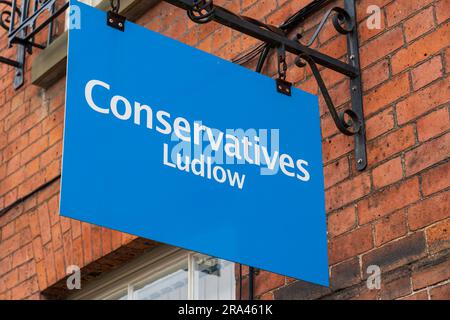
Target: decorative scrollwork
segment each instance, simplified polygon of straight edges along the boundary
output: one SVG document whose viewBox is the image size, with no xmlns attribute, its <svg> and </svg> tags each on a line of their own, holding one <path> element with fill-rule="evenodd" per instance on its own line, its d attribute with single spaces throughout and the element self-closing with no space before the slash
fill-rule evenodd
<svg viewBox="0 0 450 320">
<path fill-rule="evenodd" d="M 211 21 L 214 15 L 215 9 L 214 5 L 212 0 L 195 0 L 194 3 L 193 7 L 191 9 L 187 10 L 187 14 L 190 19 L 195 22 L 199 24 L 203 24 L 208 22 Z"/>
<path fill-rule="evenodd" d="M 334 105 L 324 82 L 322 78 L 319 70 L 316 64 L 313 59 L 309 56 L 305 54 L 301 54 L 296 58 L 295 63 L 298 67 L 304 67 L 309 64 L 317 83 L 326 103 L 331 116 L 337 127 L 342 133 L 348 136 L 352 136 L 359 133 L 362 127 L 361 120 L 355 112 L 351 109 L 347 109 L 342 112 L 338 113 Z"/>
<path fill-rule="evenodd" d="M 334 28 L 341 34 L 347 34 L 353 31 L 354 27 L 354 23 L 351 18 L 347 11 L 339 7 L 334 7 L 326 12 L 319 25 L 313 35 L 305 46 L 309 47 L 313 44 L 322 30 L 326 22 L 330 16 L 334 13 L 332 20 Z M 302 34 L 297 35 L 298 40 L 302 39 Z"/>
<path fill-rule="evenodd" d="M 11 22 L 12 8 L 12 2 L 3 0 L 0 0 L 0 5 L 4 5 L 8 7 L 10 7 L 10 9 L 5 8 L 1 11 L 0 12 L 0 27 L 7 31 L 9 30 L 9 26 Z M 19 8 L 15 7 L 16 16 L 19 17 L 21 16 L 21 12 Z"/>
</svg>

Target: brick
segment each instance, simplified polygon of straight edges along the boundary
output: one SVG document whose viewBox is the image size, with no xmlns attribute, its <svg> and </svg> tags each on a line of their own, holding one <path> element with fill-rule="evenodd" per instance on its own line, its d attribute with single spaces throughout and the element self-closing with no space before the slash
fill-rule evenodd
<svg viewBox="0 0 450 320">
<path fill-rule="evenodd" d="M 386 6 L 386 13 L 389 26 L 393 26 L 410 15 L 419 10 L 424 6 L 432 2 L 432 0 L 417 0 L 415 1 L 407 1 L 395 2 L 391 4 Z"/>
<path fill-rule="evenodd" d="M 12 268 L 12 255 L 10 255 L 5 257 L 1 259 L 0 260 L 0 274 L 3 275 L 10 271 Z"/>
<path fill-rule="evenodd" d="M 414 290 L 418 290 L 429 286 L 434 285 L 445 280 L 450 279 L 450 260 L 447 260 L 437 265 L 429 266 L 424 269 L 414 272 L 412 276 L 412 281 Z"/>
<path fill-rule="evenodd" d="M 325 54 L 337 58 L 342 57 L 347 54 L 346 41 L 347 40 L 343 37 L 338 37 L 334 39 L 321 46 L 320 51 Z"/>
<path fill-rule="evenodd" d="M 426 235 L 428 247 L 430 252 L 438 252 L 450 248 L 450 218 L 440 222 L 426 229 Z"/>
<path fill-rule="evenodd" d="M 68 232 L 67 232 L 62 235 L 63 241 L 63 249 L 65 265 L 67 266 L 72 265 L 72 254 L 73 250 L 72 245 L 72 239 L 70 231 Z M 106 255 L 107 253 L 103 254 Z"/>
<path fill-rule="evenodd" d="M 365 252 L 373 248 L 373 242 L 372 231 L 371 226 L 365 226 L 346 234 L 332 239 L 329 244 L 329 263 L 332 265 Z"/>
<path fill-rule="evenodd" d="M 370 192 L 371 187 L 370 176 L 367 174 L 361 174 L 351 179 L 341 183 L 333 187 L 326 191 L 326 207 L 327 211 L 337 209 L 349 203 L 366 195 Z"/>
<path fill-rule="evenodd" d="M 296 281 L 284 287 L 274 291 L 274 296 L 276 300 L 310 300 L 317 299 L 331 292 L 329 288 L 307 282 L 301 281 Z"/>
<path fill-rule="evenodd" d="M 364 91 L 367 91 L 389 79 L 390 74 L 389 67 L 389 60 L 385 59 L 362 71 L 362 82 Z"/>
<path fill-rule="evenodd" d="M 303 0 L 299 1 L 282 1 L 285 3 L 279 3 L 281 7 L 282 5 L 282 10 L 277 10 L 270 15 L 267 19 L 267 22 L 272 25 L 276 25 L 276 26 L 280 25 L 287 19 L 292 15 L 296 13 L 297 11 L 303 7 L 308 4 L 308 0 Z M 254 0 L 248 0 L 254 2 L 256 1 Z M 243 3 L 247 2 L 248 1 L 243 1 Z"/>
<path fill-rule="evenodd" d="M 447 282 L 447 283 L 434 288 L 430 290 L 430 296 L 431 300 L 450 300 L 450 282 Z"/>
<path fill-rule="evenodd" d="M 11 294 L 11 298 L 14 300 L 19 300 L 24 299 L 30 296 L 35 293 L 39 290 L 38 282 L 36 277 L 34 277 L 30 279 L 23 282 L 12 289 Z"/>
<path fill-rule="evenodd" d="M 328 188 L 340 182 L 346 178 L 350 175 L 350 169 L 349 165 L 348 158 L 344 157 L 346 158 L 341 158 L 341 159 L 324 167 L 324 174 L 325 188 Z"/>
<path fill-rule="evenodd" d="M 261 0 L 254 3 L 256 4 L 252 6 L 248 9 L 244 11 L 245 15 L 258 20 L 262 20 L 265 16 L 267 16 L 273 11 L 274 11 L 277 6 L 277 3 L 271 0 Z"/>
<path fill-rule="evenodd" d="M 440 54 L 418 66 L 411 71 L 413 90 L 417 90 L 425 86 L 435 80 L 441 77 L 443 73 L 443 67 Z"/>
<path fill-rule="evenodd" d="M 22 230 L 25 228 L 29 227 L 29 215 L 26 213 L 24 213 L 15 219 L 15 232 L 17 232 Z"/>
<path fill-rule="evenodd" d="M 51 226 L 53 226 L 60 221 L 59 212 L 59 195 L 55 195 L 49 199 L 47 203 Z"/>
<path fill-rule="evenodd" d="M 328 218 L 328 233 L 330 238 L 338 236 L 356 227 L 356 211 L 354 206 L 351 206 L 329 215 Z"/>
<path fill-rule="evenodd" d="M 58 281 L 64 278 L 66 275 L 65 257 L 64 255 L 63 248 L 61 247 L 54 252 L 55 264 L 55 268 L 57 280 Z"/>
<path fill-rule="evenodd" d="M 47 136 L 43 136 L 37 141 L 32 144 L 23 151 L 22 150 L 21 157 L 21 164 L 25 164 L 27 163 L 34 158 L 44 151 L 48 146 L 48 138 Z"/>
<path fill-rule="evenodd" d="M 3 241 L 12 236 L 15 234 L 15 225 L 14 221 L 12 221 L 8 223 L 1 228 L 1 237 L 2 241 Z"/>
<path fill-rule="evenodd" d="M 62 239 L 61 228 L 59 223 L 55 223 L 51 228 L 51 231 L 53 246 L 54 249 L 56 250 L 62 247 L 63 243 L 62 244 Z"/>
<path fill-rule="evenodd" d="M 365 286 L 363 286 L 357 291 L 355 296 L 351 297 L 350 296 L 350 300 L 361 300 L 365 301 L 370 300 L 377 300 L 379 299 L 378 294 L 379 296 L 379 290 L 370 290 Z"/>
<path fill-rule="evenodd" d="M 397 157 L 373 169 L 372 174 L 374 186 L 376 189 L 384 187 L 400 180 L 403 176 L 403 170 L 401 158 Z"/>
<path fill-rule="evenodd" d="M 364 114 L 367 116 L 372 114 L 378 111 L 408 94 L 410 90 L 409 79 L 407 73 L 393 79 L 379 87 L 374 90 L 363 97 L 364 103 Z"/>
<path fill-rule="evenodd" d="M 440 0 L 435 3 L 435 9 L 437 21 L 438 24 L 442 23 L 448 19 L 450 18 L 450 14 L 448 9 L 450 6 L 450 1 L 448 0 Z"/>
<path fill-rule="evenodd" d="M 63 126 L 62 124 L 52 129 L 49 133 L 49 145 L 51 146 L 55 143 L 62 140 L 63 134 Z"/>
<path fill-rule="evenodd" d="M 331 267 L 330 285 L 333 291 L 348 287 L 357 284 L 361 281 L 360 269 L 359 260 L 358 258 L 355 258 Z"/>
<path fill-rule="evenodd" d="M 397 74 L 410 67 L 416 64 L 439 51 L 443 48 L 447 46 L 450 35 L 450 27 L 448 22 L 438 29 L 400 50 L 393 56 L 391 61 L 393 74 Z"/>
<path fill-rule="evenodd" d="M 389 133 L 389 134 L 378 139 L 374 140 L 367 145 L 368 155 L 368 159 L 369 165 L 374 165 L 408 148 L 413 146 L 415 143 L 415 138 L 414 127 L 410 125 Z"/>
<path fill-rule="evenodd" d="M 31 260 L 31 261 L 20 266 L 17 270 L 18 270 L 19 278 L 19 282 L 25 281 L 35 275 L 36 273 L 35 261 L 33 260 Z"/>
<path fill-rule="evenodd" d="M 401 47 L 404 43 L 402 31 L 401 27 L 397 27 L 384 33 L 360 48 L 361 66 L 363 68 L 383 58 L 392 52 L 396 50 Z"/>
<path fill-rule="evenodd" d="M 434 20 L 433 7 L 428 7 L 427 9 L 423 10 L 414 16 L 407 20 L 404 24 L 404 31 L 407 43 L 411 41 L 422 35 L 434 27 Z"/>
<path fill-rule="evenodd" d="M 102 240 L 101 227 L 94 225 L 91 226 L 92 248 L 93 258 L 94 260 L 99 258 L 102 254 Z"/>
<path fill-rule="evenodd" d="M 341 134 L 339 134 L 331 138 L 326 139 L 323 143 L 323 160 L 325 164 L 353 150 L 354 144 L 353 139 Z"/>
<path fill-rule="evenodd" d="M 436 192 L 450 187 L 450 162 L 447 162 L 426 172 L 422 174 L 422 191 L 425 196 L 427 196 Z"/>
<path fill-rule="evenodd" d="M 403 236 L 407 233 L 406 217 L 405 212 L 402 210 L 388 216 L 384 217 L 378 221 L 374 224 L 374 228 L 375 244 L 378 247 L 386 243 Z"/>
<path fill-rule="evenodd" d="M 82 228 L 82 232 L 83 246 L 84 246 L 83 250 L 84 256 L 84 260 L 86 264 L 92 261 L 93 257 L 92 256 L 92 246 L 91 229 L 91 225 L 86 223 L 81 223 Z"/>
<path fill-rule="evenodd" d="M 366 139 L 370 140 L 374 139 L 383 134 L 391 130 L 395 126 L 394 119 L 394 113 L 391 107 L 381 112 L 366 120 Z"/>
<path fill-rule="evenodd" d="M 32 259 L 33 257 L 33 248 L 31 243 L 19 249 L 13 253 L 12 268 L 15 268 Z"/>
<path fill-rule="evenodd" d="M 442 108 L 427 115 L 423 117 L 418 119 L 417 123 L 417 127 L 418 137 L 420 141 L 425 141 L 430 139 L 450 129 L 450 116 L 448 108 Z"/>
<path fill-rule="evenodd" d="M 428 298 L 428 294 L 426 290 L 422 290 L 424 291 L 421 291 L 414 293 L 413 294 L 402 298 L 401 300 L 429 300 Z"/>
<path fill-rule="evenodd" d="M 389 243 L 366 254 L 362 256 L 362 266 L 363 270 L 367 270 L 367 267 L 371 265 L 376 265 L 380 267 L 383 274 L 384 273 L 390 271 L 399 267 L 418 260 L 426 255 L 426 244 L 424 234 L 421 232 L 417 232 L 402 239 Z"/>
<path fill-rule="evenodd" d="M 409 295 L 412 291 L 410 277 L 406 274 L 396 279 L 389 281 L 382 281 L 381 283 L 380 298 L 383 300 L 390 300 L 397 299 Z"/>
<path fill-rule="evenodd" d="M 25 245 L 31 242 L 31 233 L 29 229 L 27 228 L 15 234 L 4 241 L 0 242 L 0 260 L 16 251 L 17 249 L 18 251 L 20 247 Z"/>
<path fill-rule="evenodd" d="M 41 291 L 47 288 L 47 282 L 45 265 L 43 261 L 41 261 L 36 263 L 36 274 L 39 288 Z"/>
<path fill-rule="evenodd" d="M 280 275 L 261 270 L 257 276 L 256 275 L 255 287 L 254 289 L 257 296 L 261 295 L 276 288 L 283 286 L 285 283 L 285 277 Z"/>
<path fill-rule="evenodd" d="M 406 175 L 409 176 L 421 171 L 449 157 L 450 151 L 450 133 L 447 134 L 438 138 L 425 143 L 414 149 L 406 153 L 405 157 Z"/>
<path fill-rule="evenodd" d="M 0 284 L 1 284 L 0 288 L 0 292 L 2 292 L 5 290 L 11 289 L 19 283 L 19 274 L 18 269 L 14 269 L 12 270 L 6 274 L 5 274 L 0 277 Z"/>
<path fill-rule="evenodd" d="M 415 202 L 420 199 L 419 186 L 419 182 L 417 178 L 413 178 L 399 184 L 391 186 L 381 191 L 376 193 L 361 201 L 358 205 L 358 220 L 361 225 L 378 219 L 407 206 L 408 205 Z"/>
<path fill-rule="evenodd" d="M 103 228 L 101 228 L 102 246 L 102 254 L 105 255 L 111 252 L 112 250 L 112 233 L 111 229 Z"/>
<path fill-rule="evenodd" d="M 70 257 L 70 262 L 66 262 L 70 265 L 76 265 L 81 266 L 86 264 L 88 263 L 84 261 L 83 253 L 84 249 L 82 239 L 83 238 L 79 237 L 72 240 L 72 251 Z"/>
<path fill-rule="evenodd" d="M 39 223 L 42 237 L 42 241 L 44 245 L 50 241 L 51 239 L 51 229 L 48 211 L 48 208 L 47 203 L 43 203 L 37 210 L 39 218 Z"/>
<path fill-rule="evenodd" d="M 42 241 L 40 236 L 37 237 L 32 240 L 33 248 L 34 260 L 37 262 L 42 260 L 43 258 L 43 250 Z"/>
<path fill-rule="evenodd" d="M 446 218 L 450 216 L 450 190 L 425 200 L 415 205 L 411 206 L 408 210 L 408 220 L 409 226 L 411 230 L 416 230 L 422 228 L 435 222 Z"/>
<path fill-rule="evenodd" d="M 51 242 L 47 243 L 49 244 L 44 245 L 44 259 L 46 274 L 46 278 L 49 285 L 51 285 L 55 283 L 57 279 L 56 275 L 54 251 Z"/>
<path fill-rule="evenodd" d="M 81 236 L 81 222 L 77 220 L 71 219 L 70 218 L 71 224 L 72 238 L 75 239 Z"/>
</svg>

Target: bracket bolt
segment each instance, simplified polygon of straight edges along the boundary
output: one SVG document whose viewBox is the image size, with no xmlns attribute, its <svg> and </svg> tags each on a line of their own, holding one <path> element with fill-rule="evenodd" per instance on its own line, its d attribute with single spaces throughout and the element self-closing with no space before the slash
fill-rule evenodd
<svg viewBox="0 0 450 320">
<path fill-rule="evenodd" d="M 352 91 L 356 91 L 357 89 L 356 85 L 355 87 L 354 85 L 352 88 Z"/>
<path fill-rule="evenodd" d="M 119 27 L 122 27 L 124 25 L 120 22 L 118 23 Z"/>
<path fill-rule="evenodd" d="M 110 23 L 113 23 L 113 19 L 111 17 L 109 20 Z"/>
<path fill-rule="evenodd" d="M 355 59 L 355 55 L 350 55 L 349 58 L 350 60 L 354 60 Z"/>
<path fill-rule="evenodd" d="M 362 164 L 363 163 L 363 159 L 358 159 L 357 162 L 358 164 Z"/>
</svg>

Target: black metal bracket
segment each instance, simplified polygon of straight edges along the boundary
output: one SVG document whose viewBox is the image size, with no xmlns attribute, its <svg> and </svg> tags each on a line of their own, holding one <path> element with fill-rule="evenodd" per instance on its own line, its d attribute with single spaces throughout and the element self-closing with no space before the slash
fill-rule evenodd
<svg viewBox="0 0 450 320">
<path fill-rule="evenodd" d="M 108 11 L 107 16 L 107 25 L 123 32 L 125 30 L 125 26 L 126 18 L 113 11 Z"/>
<path fill-rule="evenodd" d="M 306 54 L 300 54 L 296 59 L 296 66 L 303 67 L 309 64 L 332 118 L 340 132 L 349 136 L 354 136 L 355 142 L 355 151 L 356 167 L 360 171 L 364 170 L 367 166 L 366 146 L 364 117 L 363 112 L 361 74 L 350 78 L 350 88 L 352 105 L 352 109 L 347 109 L 338 114 L 316 64 L 312 58 Z M 360 66 L 358 37 L 357 34 L 354 0 L 344 0 L 345 9 L 336 7 L 331 9 L 326 13 L 307 46 L 310 46 L 315 40 L 322 29 L 327 19 L 330 17 L 331 13 L 335 12 L 336 14 L 333 18 L 333 25 L 338 32 L 347 36 L 348 56 L 350 63 L 359 70 Z"/>
<path fill-rule="evenodd" d="M 356 0 L 344 0 L 344 8 L 335 7 L 327 11 L 313 36 L 307 44 L 302 44 L 299 37 L 291 40 L 286 34 L 286 27 L 291 21 L 279 27 L 270 26 L 251 18 L 237 15 L 222 7 L 213 4 L 213 0 L 165 0 L 166 2 L 186 10 L 190 19 L 199 24 L 214 21 L 260 40 L 265 44 L 257 69 L 261 70 L 270 48 L 278 48 L 278 52 L 288 52 L 298 57 L 297 65 L 302 66 L 308 64 L 312 69 L 331 115 L 338 129 L 343 133 L 355 136 L 355 157 L 358 170 L 363 170 L 367 167 L 365 128 L 363 113 L 361 78 L 355 4 Z M 17 90 L 24 82 L 24 68 L 26 55 L 32 53 L 33 48 L 43 49 L 53 41 L 53 21 L 68 8 L 69 2 L 64 3 L 60 8 L 56 10 L 56 0 L 34 0 L 34 9 L 30 10 L 31 0 L 22 0 L 20 10 L 18 6 L 18 0 L 5 1 L 0 0 L 0 5 L 5 5 L 11 9 L 0 12 L 0 26 L 8 31 L 8 46 L 18 45 L 17 56 L 15 60 L 0 56 L 0 62 L 13 66 L 16 70 L 14 86 Z M 338 32 L 347 36 L 349 64 L 336 58 L 331 57 L 309 47 L 316 39 L 326 22 L 334 13 L 333 24 Z M 338 115 L 319 72 L 317 65 L 331 69 L 350 78 L 350 87 L 352 108 Z M 113 10 L 108 12 L 107 24 L 123 32 L 125 26 L 125 19 L 117 13 L 121 2 L 117 0 L 110 0 Z M 291 91 L 291 84 L 285 80 L 284 71 L 284 62 L 279 60 L 279 76 L 276 82 L 276 89 L 281 93 L 289 95 Z M 296 21 L 304 21 L 312 12 L 316 12 L 329 2 L 328 0 L 315 0 L 304 10 L 309 13 L 296 17 Z M 35 35 L 42 31 L 47 25 L 49 30 L 47 45 L 39 44 L 34 42 Z M 49 16 L 37 25 L 37 20 L 44 12 L 48 12 Z"/>
<path fill-rule="evenodd" d="M 314 34 L 307 44 L 301 44 L 299 35 L 296 39 L 289 39 L 284 32 L 279 32 L 280 28 L 269 26 L 250 18 L 237 15 L 224 8 L 213 4 L 213 0 L 165 0 L 166 2 L 186 10 L 190 19 L 198 23 L 206 23 L 210 21 L 214 21 L 260 40 L 266 44 L 257 69 L 262 70 L 261 60 L 265 59 L 270 48 L 281 48 L 297 57 L 297 65 L 303 67 L 308 64 L 311 68 L 332 117 L 339 131 L 348 136 L 354 136 L 355 142 L 355 151 L 356 167 L 360 172 L 367 167 L 365 127 L 363 112 L 361 76 L 359 57 L 359 49 L 356 12 L 356 0 L 344 0 L 344 8 L 335 7 L 327 11 Z M 311 44 L 315 41 L 329 17 L 333 17 L 333 24 L 336 30 L 347 37 L 348 54 L 349 64 L 336 58 L 331 57 L 311 48 Z M 330 69 L 349 77 L 352 108 L 338 114 L 318 69 L 317 64 Z M 279 92 L 286 94 L 290 91 L 290 84 L 280 77 L 280 61 L 279 64 L 279 76 L 276 82 L 276 87 Z M 309 6 L 317 10 L 323 7 L 325 1 L 316 0 Z"/>
</svg>

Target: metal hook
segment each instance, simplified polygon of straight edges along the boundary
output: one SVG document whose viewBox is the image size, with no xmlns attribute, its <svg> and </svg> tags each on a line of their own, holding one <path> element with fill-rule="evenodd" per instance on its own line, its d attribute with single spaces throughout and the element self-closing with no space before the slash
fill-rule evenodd
<svg viewBox="0 0 450 320">
<path fill-rule="evenodd" d="M 187 10 L 187 14 L 190 19 L 194 22 L 199 24 L 203 24 L 209 22 L 213 19 L 215 11 L 215 8 L 212 0 L 195 0 L 192 7 L 191 8 Z"/>
<path fill-rule="evenodd" d="M 124 31 L 125 30 L 125 26 L 126 18 L 118 13 L 120 9 L 120 0 L 110 0 L 111 8 L 111 10 L 107 12 L 107 25 L 116 29 L 120 31 Z"/>
<path fill-rule="evenodd" d="M 292 92 L 292 85 L 290 82 L 286 81 L 287 69 L 288 69 L 286 61 L 286 50 L 284 45 L 280 45 L 277 49 L 277 53 L 278 77 L 276 80 L 277 91 L 288 96 L 291 96 Z"/>
<path fill-rule="evenodd" d="M 117 13 L 119 12 L 120 8 L 120 0 L 110 0 L 111 10 L 112 12 Z"/>
</svg>

